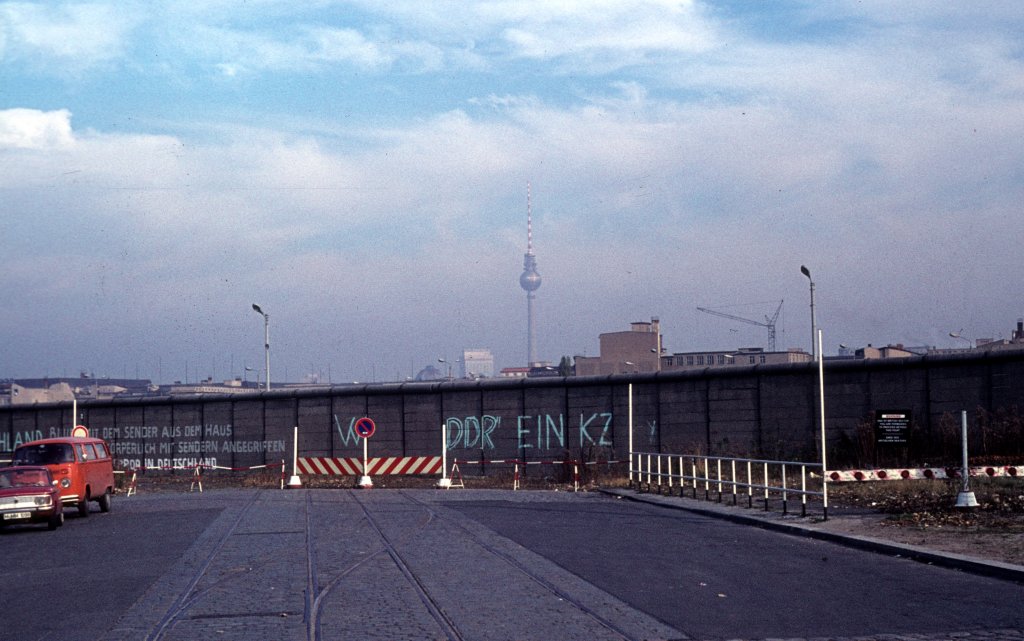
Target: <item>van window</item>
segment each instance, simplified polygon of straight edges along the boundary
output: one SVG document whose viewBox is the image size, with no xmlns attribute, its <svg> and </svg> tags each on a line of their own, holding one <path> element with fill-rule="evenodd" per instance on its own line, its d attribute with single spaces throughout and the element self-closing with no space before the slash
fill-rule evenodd
<svg viewBox="0 0 1024 641">
<path fill-rule="evenodd" d="M 96 453 L 93 444 L 82 444 L 83 452 L 83 460 L 96 460 Z"/>
<path fill-rule="evenodd" d="M 50 443 L 18 448 L 16 451 L 11 465 L 48 465 L 75 462 L 75 457 L 71 445 L 62 443 Z"/>
<path fill-rule="evenodd" d="M 98 459 L 105 459 L 109 457 L 104 446 L 102 443 L 96 443 L 95 446 Z"/>
</svg>

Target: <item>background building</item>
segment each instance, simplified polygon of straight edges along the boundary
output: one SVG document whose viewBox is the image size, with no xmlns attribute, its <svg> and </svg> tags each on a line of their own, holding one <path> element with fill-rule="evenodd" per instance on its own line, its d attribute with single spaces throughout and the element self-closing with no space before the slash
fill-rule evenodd
<svg viewBox="0 0 1024 641">
<path fill-rule="evenodd" d="M 0 406 L 23 405 L 29 405 L 43 403 L 52 403 L 70 401 L 75 398 L 74 392 L 69 384 L 65 382 L 57 382 L 49 383 L 44 386 L 27 387 L 15 382 L 0 384 Z"/>
<path fill-rule="evenodd" d="M 652 318 L 651 322 L 631 322 L 631 329 L 627 331 L 604 333 L 599 336 L 600 355 L 596 357 L 576 356 L 575 361 L 575 370 L 577 376 L 651 372 L 660 371 L 659 353 L 662 348 L 660 332 L 660 321 L 656 318 Z"/>
<path fill-rule="evenodd" d="M 489 349 L 479 348 L 465 349 L 464 348 L 461 361 L 462 377 L 470 379 L 487 378 L 494 378 L 494 359 L 493 355 Z"/>
<path fill-rule="evenodd" d="M 736 350 L 690 352 L 676 353 L 662 357 L 662 371 L 700 370 L 710 367 L 723 367 L 812 362 L 813 356 L 799 348 L 791 348 L 786 351 L 767 352 L 760 348 L 740 348 Z"/>
</svg>

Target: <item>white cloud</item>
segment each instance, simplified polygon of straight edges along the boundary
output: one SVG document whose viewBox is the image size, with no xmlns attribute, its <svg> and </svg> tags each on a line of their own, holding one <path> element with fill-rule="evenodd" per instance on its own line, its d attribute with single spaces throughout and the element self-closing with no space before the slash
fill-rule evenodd
<svg viewBox="0 0 1024 641">
<path fill-rule="evenodd" d="M 94 3 L 41 4 L 33 3 L 11 2 L 0 5 L 0 28 L 7 41 L 8 55 L 29 59 L 56 60 L 64 69 L 80 69 L 122 56 L 126 39 L 136 24 L 133 10 L 123 10 L 117 6 Z"/>
<path fill-rule="evenodd" d="M 67 109 L 47 112 L 33 109 L 15 108 L 17 109 L 0 110 L 0 152 L 5 148 L 40 149 L 48 149 L 68 147 L 74 143 L 74 137 L 71 126 L 71 114 Z"/>
<path fill-rule="evenodd" d="M 401 63 L 409 64 L 414 70 L 435 70 L 440 68 L 444 55 L 441 49 L 426 42 L 389 40 L 386 35 L 366 34 L 355 28 L 343 28 L 302 26 L 295 29 L 278 31 L 264 30 L 246 30 L 197 24 L 190 28 L 193 45 L 187 42 L 189 35 L 180 36 L 179 45 L 201 52 L 201 58 L 215 61 L 214 65 L 226 76 L 236 76 L 240 71 L 259 72 L 267 70 L 278 72 L 299 73 L 323 71 L 338 65 L 346 65 L 365 71 L 381 72 Z"/>
<path fill-rule="evenodd" d="M 370 41 L 357 31 L 353 29 L 336 29 L 318 28 L 310 31 L 309 36 L 313 43 L 311 47 L 311 56 L 326 62 L 350 62 L 358 66 L 371 69 L 386 66 L 392 62 L 392 58 L 376 43 Z"/>
<path fill-rule="evenodd" d="M 717 38 L 707 22 L 694 11 L 643 3 L 641 7 L 633 3 L 616 3 L 613 10 L 591 11 L 582 8 L 572 11 L 534 15 L 523 15 L 518 25 L 504 29 L 504 36 L 515 48 L 517 54 L 527 57 L 544 59 L 570 55 L 587 57 L 602 53 L 623 56 L 628 60 L 644 59 L 651 52 L 672 52 L 692 54 L 708 50 L 715 46 Z"/>
<path fill-rule="evenodd" d="M 719 40 L 716 27 L 697 3 L 686 0 L 600 0 L 581 2 L 553 2 L 545 0 L 502 0 L 470 3 L 460 2 L 390 2 L 385 4 L 356 0 L 355 4 L 402 25 L 407 32 L 416 33 L 417 37 L 445 49 L 449 61 L 463 60 L 467 42 L 484 44 L 472 50 L 493 63 L 497 60 L 523 58 L 543 60 L 560 59 L 560 63 L 579 72 L 589 69 L 602 72 L 645 61 L 651 55 L 671 53 L 688 55 L 706 51 L 716 46 Z"/>
<path fill-rule="evenodd" d="M 493 347 L 511 365 L 519 361 L 523 294 L 517 283 L 525 241 L 525 182 L 533 181 L 535 240 L 544 285 L 538 293 L 545 357 L 596 346 L 596 335 L 648 316 L 661 316 L 672 349 L 720 347 L 736 338 L 694 313 L 694 307 L 786 298 L 790 335 L 779 334 L 780 346 L 805 344 L 806 283 L 797 268 L 808 263 L 817 277 L 826 339 L 859 344 L 946 333 L 1018 317 L 1017 248 L 1024 132 L 1021 61 L 1013 40 L 1004 36 L 951 39 L 912 20 L 879 21 L 843 34 L 785 41 L 746 37 L 701 15 L 699 5 L 663 3 L 415 3 L 366 10 L 362 24 L 240 21 L 221 5 L 223 21 L 196 12 L 183 30 L 164 28 L 162 44 L 205 40 L 196 57 L 182 56 L 181 69 L 214 68 L 241 81 L 210 86 L 182 71 L 206 103 L 178 102 L 168 91 L 154 110 L 138 98 L 127 108 L 109 97 L 82 109 L 74 90 L 61 97 L 89 125 L 72 131 L 69 111 L 0 111 L 1 186 L 6 210 L 24 212 L 0 238 L 3 288 L 14 297 L 7 309 L 27 309 L 58 326 L 64 309 L 85 310 L 95 322 L 162 345 L 190 345 L 205 355 L 262 343 L 249 304 L 260 301 L 278 319 L 280 354 L 295 364 L 398 362 L 454 354 L 460 340 Z M 295 93 L 278 102 L 245 75 L 269 70 L 295 74 Z M 416 78 L 389 71 L 439 69 L 458 53 L 476 72 Z M 304 90 L 335 69 L 350 71 L 346 96 Z M 369 116 L 350 116 L 347 108 L 377 94 L 398 95 L 409 105 L 371 104 Z M 31 338 L 30 324 L 12 315 L 3 330 Z M 138 134 L 120 134 L 107 124 L 131 115 Z M 225 103 L 234 101 L 238 121 L 224 124 Z M 524 35 L 515 47 L 501 37 L 508 29 Z M 273 15 L 290 15 L 285 5 L 266 5 Z M 98 353 L 115 338 L 91 339 Z"/>
</svg>

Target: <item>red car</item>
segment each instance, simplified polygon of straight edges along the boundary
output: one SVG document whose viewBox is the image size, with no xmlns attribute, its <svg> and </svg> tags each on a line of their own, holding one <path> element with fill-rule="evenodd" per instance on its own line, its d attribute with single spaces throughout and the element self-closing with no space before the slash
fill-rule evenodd
<svg viewBox="0 0 1024 641">
<path fill-rule="evenodd" d="M 17 467 L 0 468 L 0 527 L 12 524 L 45 522 L 52 531 L 64 523 L 63 507 L 58 487 L 48 469 L 41 466 L 21 466 Z"/>
</svg>

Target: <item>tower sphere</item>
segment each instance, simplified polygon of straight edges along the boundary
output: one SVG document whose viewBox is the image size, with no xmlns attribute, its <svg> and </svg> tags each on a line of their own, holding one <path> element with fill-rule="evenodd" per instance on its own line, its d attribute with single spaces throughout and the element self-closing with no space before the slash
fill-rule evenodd
<svg viewBox="0 0 1024 641">
<path fill-rule="evenodd" d="M 531 266 L 526 268 L 520 277 L 520 284 L 522 288 L 528 292 L 536 291 L 541 285 L 541 275 Z"/>
</svg>

